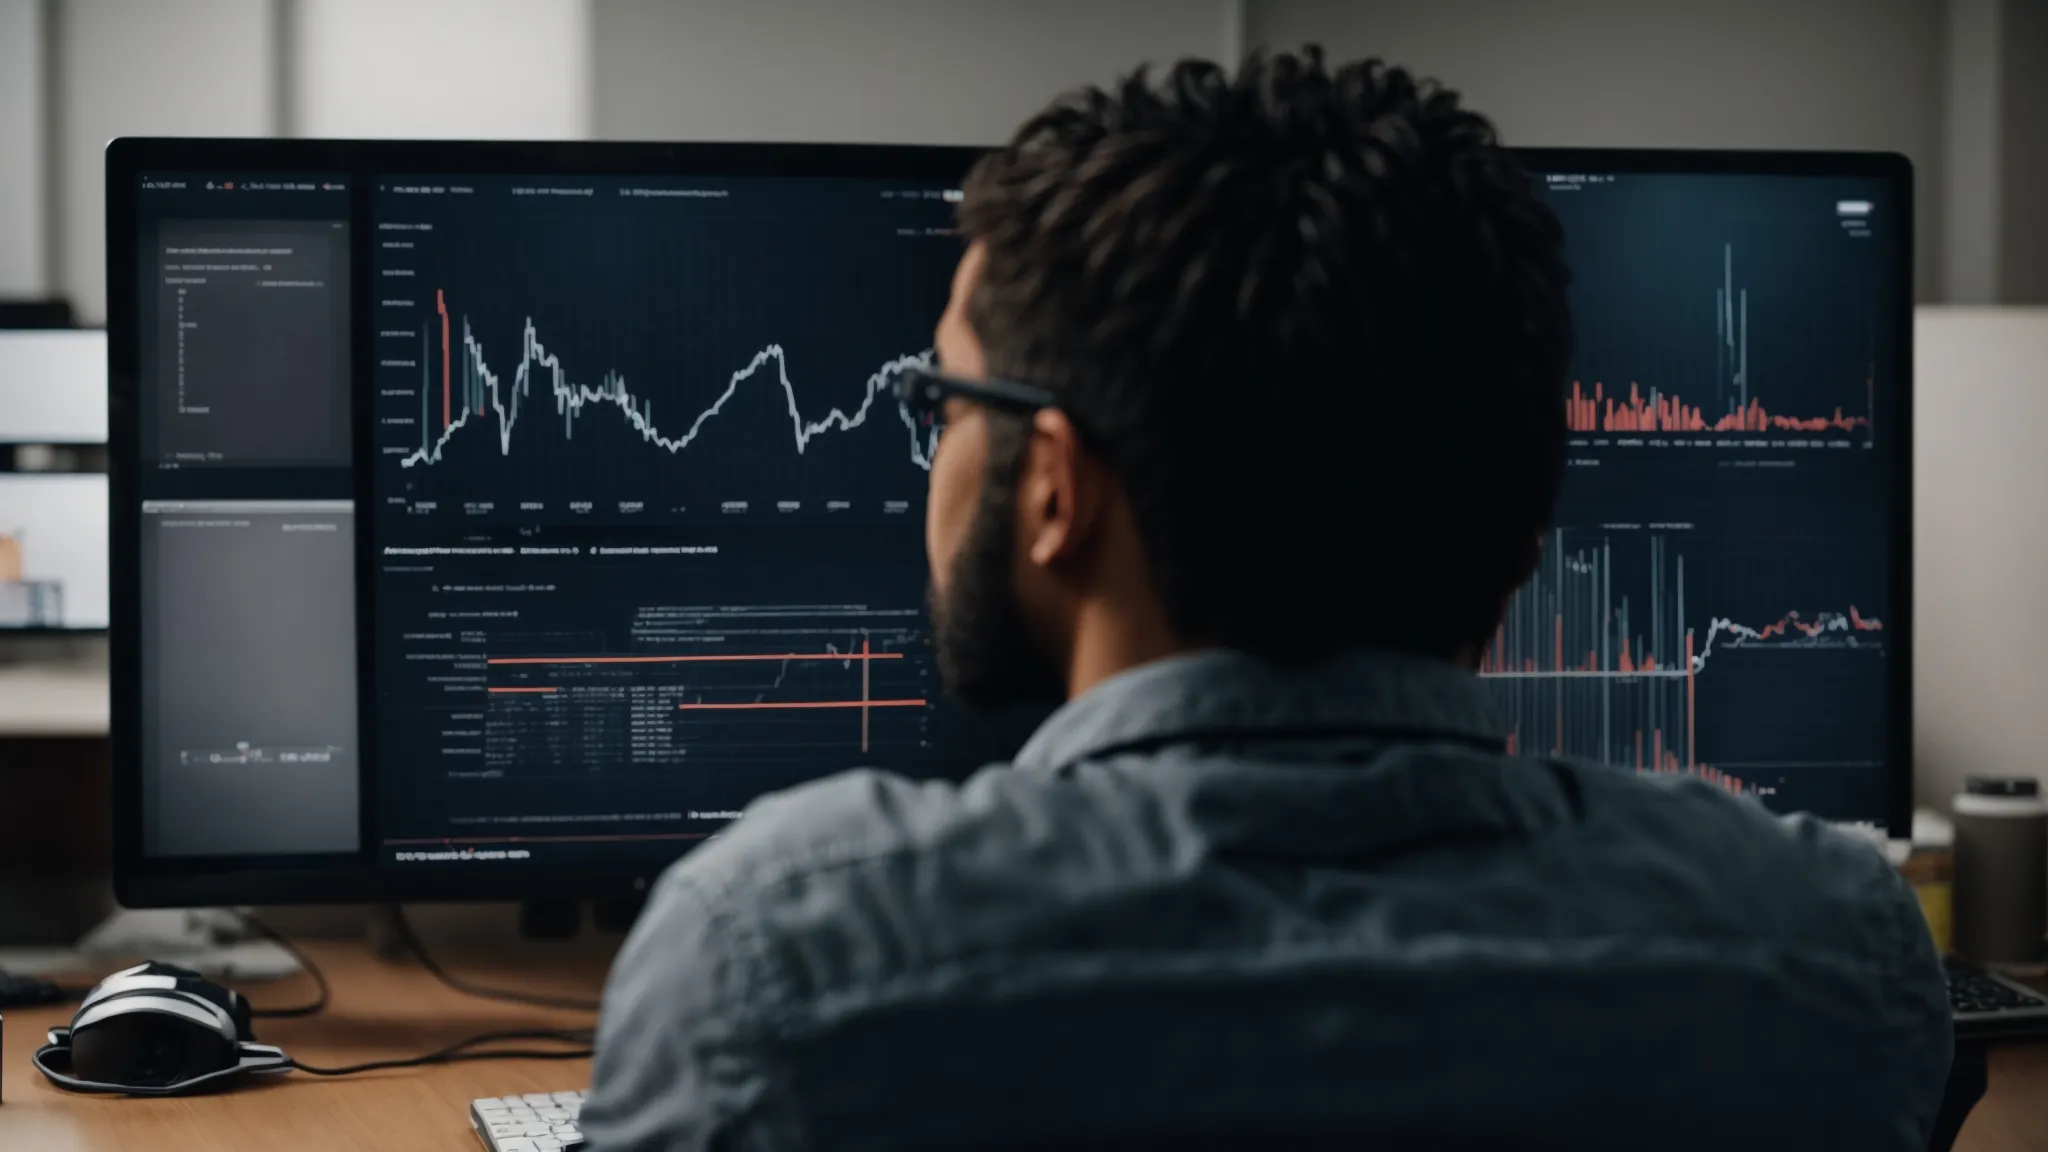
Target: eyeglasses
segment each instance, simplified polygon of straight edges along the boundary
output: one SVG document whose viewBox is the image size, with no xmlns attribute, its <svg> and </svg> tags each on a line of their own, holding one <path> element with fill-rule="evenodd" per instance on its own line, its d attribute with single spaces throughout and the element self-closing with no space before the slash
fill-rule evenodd
<svg viewBox="0 0 2048 1152">
<path fill-rule="evenodd" d="M 944 403 L 950 396 L 1020 414 L 1029 414 L 1044 409 L 1061 407 L 1058 397 L 1043 388 L 999 379 L 971 380 L 949 375 L 917 364 L 904 369 L 897 378 L 896 395 L 906 414 L 935 441 L 944 426 Z"/>
</svg>

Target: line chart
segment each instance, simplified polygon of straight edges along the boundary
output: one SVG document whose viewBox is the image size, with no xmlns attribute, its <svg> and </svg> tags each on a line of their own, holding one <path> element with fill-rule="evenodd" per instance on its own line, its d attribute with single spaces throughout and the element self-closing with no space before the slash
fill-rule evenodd
<svg viewBox="0 0 2048 1152">
<path fill-rule="evenodd" d="M 770 344 L 730 376 L 724 391 L 677 436 L 664 435 L 654 422 L 652 400 L 635 396 L 619 373 L 607 370 L 596 387 L 572 382 L 559 358 L 546 349 L 531 318 L 524 322 L 521 354 L 508 388 L 490 364 L 466 317 L 461 320 L 461 405 L 454 405 L 455 384 L 451 369 L 450 319 L 444 292 L 437 289 L 435 302 L 441 338 L 441 429 L 437 437 L 431 433 L 432 358 L 421 357 L 422 444 L 399 462 L 404 469 L 439 464 L 450 441 L 475 417 L 495 416 L 499 455 L 511 456 L 514 430 L 533 390 L 533 369 L 546 372 L 548 395 L 561 422 L 563 440 L 573 439 L 575 422 L 587 405 L 610 405 L 619 411 L 642 440 L 674 456 L 687 448 L 747 383 L 771 363 L 786 403 L 796 452 L 801 455 L 813 439 L 826 433 L 851 431 L 864 425 L 876 403 L 893 396 L 894 382 L 906 369 L 930 363 L 931 349 L 895 357 L 868 375 L 862 400 L 850 415 L 835 406 L 818 420 L 805 420 L 788 369 L 788 358 L 781 344 Z M 899 403 L 896 412 L 908 433 L 910 461 L 928 472 L 934 444 Z"/>
<path fill-rule="evenodd" d="M 1846 613 L 1820 612 L 1809 620 L 1796 610 L 1788 612 L 1773 623 L 1757 628 L 1723 617 L 1714 617 L 1709 622 L 1706 639 L 1701 651 L 1694 659 L 1696 667 L 1703 667 L 1722 635 L 1729 638 L 1721 648 L 1764 648 L 1776 650 L 1830 647 L 1877 647 L 1881 642 L 1871 635 L 1883 631 L 1883 621 L 1863 615 L 1853 604 Z M 1858 637 L 1873 637 L 1868 643 Z"/>
</svg>

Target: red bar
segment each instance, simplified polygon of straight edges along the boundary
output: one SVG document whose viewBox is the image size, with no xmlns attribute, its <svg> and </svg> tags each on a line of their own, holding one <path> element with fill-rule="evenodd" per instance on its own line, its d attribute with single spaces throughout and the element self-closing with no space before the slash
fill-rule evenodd
<svg viewBox="0 0 2048 1152">
<path fill-rule="evenodd" d="M 857 661 L 902 659 L 901 653 L 828 653 L 813 653 L 725 654 L 669 656 L 595 657 L 509 657 L 487 658 L 488 665 L 607 664 L 678 663 L 703 662 L 774 662 L 790 660 L 825 661 Z"/>
</svg>

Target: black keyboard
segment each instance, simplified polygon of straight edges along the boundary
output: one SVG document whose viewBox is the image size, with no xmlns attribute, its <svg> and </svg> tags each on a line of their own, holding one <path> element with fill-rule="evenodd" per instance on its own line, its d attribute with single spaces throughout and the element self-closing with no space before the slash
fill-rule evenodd
<svg viewBox="0 0 2048 1152">
<path fill-rule="evenodd" d="M 1958 1038 L 2010 1037 L 2024 1035 L 2048 1036 L 2048 997 L 2017 982 L 1964 961 L 1951 958 L 1945 962 L 1951 1004 Z"/>
<path fill-rule="evenodd" d="M 52 982 L 35 977 L 21 976 L 0 972 L 0 1008 L 19 1008 L 61 1003 L 77 998 L 76 994 Z"/>
</svg>

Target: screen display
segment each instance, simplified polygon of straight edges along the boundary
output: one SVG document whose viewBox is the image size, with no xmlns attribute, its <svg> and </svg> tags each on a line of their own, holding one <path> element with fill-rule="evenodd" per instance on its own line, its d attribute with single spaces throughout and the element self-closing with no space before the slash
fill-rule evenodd
<svg viewBox="0 0 2048 1152">
<path fill-rule="evenodd" d="M 925 360 L 959 252 L 950 187 L 881 179 L 443 178 L 379 176 L 373 202 L 375 313 L 374 519 L 378 823 L 386 863 L 402 866 L 497 858 L 660 863 L 728 822 L 757 794 L 867 764 L 913 775 L 959 775 L 1013 751 L 1026 729 L 965 720 L 942 704 L 924 617 L 923 517 L 929 452 L 891 392 L 902 368 Z"/>
<path fill-rule="evenodd" d="M 1780 176 L 1549 172 L 1538 177 L 1566 232 L 1579 344 L 1569 386 L 1570 458 L 1560 509 L 1537 575 L 1518 593 L 1484 662 L 1520 751 L 1581 756 L 1645 771 L 1691 773 L 1778 807 L 1850 822 L 1884 823 L 1888 783 L 1889 683 L 1894 527 L 1901 371 L 1893 355 L 1903 285 L 1893 246 L 1907 225 L 1883 180 Z"/>
<path fill-rule="evenodd" d="M 144 854 L 193 867 L 325 866 L 382 876 L 535 875 L 552 868 L 650 874 L 765 792 L 859 765 L 956 779 L 1013 752 L 1040 715 L 968 719 L 941 699 L 924 611 L 923 513 L 930 451 L 889 393 L 904 368 L 926 359 L 957 256 L 955 180 L 870 175 L 709 177 L 426 172 L 395 168 L 348 172 L 143 174 L 137 200 L 138 480 Z M 1692 774 L 1776 808 L 1881 825 L 1890 795 L 1900 500 L 1905 212 L 1887 178 L 1559 170 L 1534 173 L 1566 229 L 1579 338 L 1569 397 L 1570 463 L 1556 527 L 1481 663 L 1518 752 L 1586 757 L 1637 771 Z"/>
<path fill-rule="evenodd" d="M 0 473 L 0 632 L 20 630 L 104 630 L 109 624 L 108 558 L 108 497 L 106 476 L 99 474 Z"/>
<path fill-rule="evenodd" d="M 357 679 L 351 394 L 352 236 L 349 178 L 338 174 L 200 173 L 145 175 L 138 199 L 138 398 L 135 472 L 139 508 L 142 845 L 152 857 L 321 857 L 361 850 L 362 765 Z"/>
</svg>

